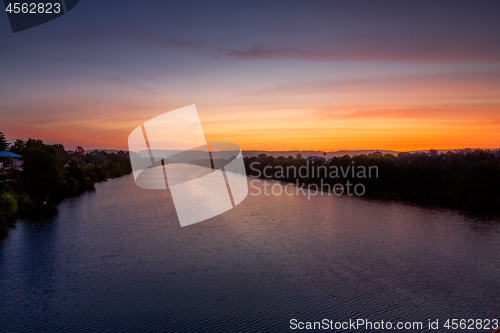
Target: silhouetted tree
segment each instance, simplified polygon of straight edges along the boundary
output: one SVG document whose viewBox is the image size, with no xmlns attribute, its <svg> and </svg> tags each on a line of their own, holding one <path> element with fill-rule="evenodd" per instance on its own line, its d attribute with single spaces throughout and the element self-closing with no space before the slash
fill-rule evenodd
<svg viewBox="0 0 500 333">
<path fill-rule="evenodd" d="M 77 159 L 81 159 L 85 154 L 85 151 L 83 147 L 79 146 L 78 145 L 75 149 L 76 157 Z"/>
<path fill-rule="evenodd" d="M 26 145 L 26 142 L 22 140 L 19 139 L 18 138 L 10 148 L 10 151 L 17 154 L 22 155 L 23 155 L 23 151 Z"/>
<path fill-rule="evenodd" d="M 33 198 L 41 202 L 56 202 L 63 198 L 65 193 L 65 170 L 60 156 L 57 150 L 54 146 L 44 144 L 41 140 L 34 140 L 30 139 L 26 142 L 26 146 L 23 151 L 23 170 L 21 175 L 26 192 Z"/>
<path fill-rule="evenodd" d="M 8 150 L 8 149 L 10 145 L 5 138 L 4 134 L 1 131 L 0 134 L 0 151 L 4 151 Z"/>
<path fill-rule="evenodd" d="M 262 172 L 267 166 L 267 175 L 275 175 L 279 167 L 292 166 L 297 169 L 308 165 L 309 170 L 308 175 L 312 175 L 311 169 L 321 166 L 343 168 L 358 166 L 376 166 L 378 171 L 378 177 L 366 178 L 358 180 L 366 186 L 366 195 L 374 198 L 393 199 L 443 206 L 449 206 L 468 209 L 495 210 L 500 210 L 500 150 L 463 149 L 442 154 L 435 150 L 414 153 L 402 152 L 395 156 L 391 154 L 382 155 L 379 151 L 366 155 L 334 157 L 327 161 L 323 157 L 311 156 L 306 160 L 298 153 L 296 158 L 290 157 L 286 159 L 281 157 L 275 158 L 264 156 L 244 158 L 248 175 L 255 176 L 260 174 L 254 170 L 261 171 L 260 176 L 265 179 Z M 299 175 L 289 175 L 275 179 L 287 182 L 313 184 L 334 184 L 353 180 L 352 173 L 348 172 L 335 179 L 323 176 L 307 177 L 303 178 Z"/>
</svg>

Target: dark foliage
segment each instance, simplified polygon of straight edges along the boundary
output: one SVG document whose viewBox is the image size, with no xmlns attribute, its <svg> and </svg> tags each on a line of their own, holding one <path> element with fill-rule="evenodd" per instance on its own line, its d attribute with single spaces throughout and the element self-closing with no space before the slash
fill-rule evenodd
<svg viewBox="0 0 500 333">
<path fill-rule="evenodd" d="M 63 145 L 58 144 L 54 145 L 46 144 L 40 140 L 29 139 L 28 141 L 16 140 L 10 149 L 10 151 L 23 156 L 22 172 L 13 170 L 2 177 L 0 185 L 0 230 L 5 230 L 8 225 L 7 221 L 15 217 L 40 216 L 55 213 L 55 205 L 66 198 L 78 195 L 86 191 L 94 190 L 94 184 L 97 182 L 131 173 L 131 167 L 128 153 L 122 151 L 115 153 L 108 153 L 104 151 L 94 151 L 85 153 L 83 148 L 79 147 L 74 151 L 66 151 Z"/>
<path fill-rule="evenodd" d="M 0 133 L 0 151 L 5 151 L 9 148 L 9 144 L 5 138 L 4 134 L 1 131 Z"/>
<path fill-rule="evenodd" d="M 375 153 L 351 157 L 347 155 L 326 160 L 322 157 L 312 157 L 305 159 L 300 156 L 286 158 L 282 157 L 275 158 L 264 154 L 254 157 L 245 158 L 245 163 L 248 175 L 296 183 L 298 179 L 300 183 L 322 185 L 346 184 L 347 180 L 353 183 L 362 183 L 366 189 L 365 196 L 374 198 L 391 199 L 441 206 L 453 207 L 468 210 L 476 210 L 496 212 L 500 210 L 500 150 L 477 150 L 465 149 L 443 153 L 432 150 L 428 152 L 414 153 L 400 153 L 397 157 L 390 154 Z M 345 170 L 349 167 L 356 170 L 354 177 L 350 170 L 345 174 L 339 173 L 338 177 L 332 178 L 317 170 L 321 165 L 330 171 L 334 167 Z M 372 177 L 358 177 L 357 173 L 360 166 L 364 166 L 367 171 L 369 167 L 377 167 L 378 178 L 373 171 Z M 279 167 L 286 170 L 287 167 L 304 168 L 308 170 L 300 175 L 295 175 L 291 172 L 282 176 L 279 172 Z M 262 173 L 267 166 L 266 173 L 268 177 Z"/>
</svg>

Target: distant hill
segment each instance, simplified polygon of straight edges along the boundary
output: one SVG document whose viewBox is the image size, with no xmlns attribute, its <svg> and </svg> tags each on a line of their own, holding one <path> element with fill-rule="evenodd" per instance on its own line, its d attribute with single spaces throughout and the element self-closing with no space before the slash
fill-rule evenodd
<svg viewBox="0 0 500 333">
<path fill-rule="evenodd" d="M 291 156 L 295 157 L 296 155 L 300 153 L 302 157 L 306 158 L 310 156 L 315 156 L 324 157 L 324 151 L 301 151 L 297 150 L 293 151 L 262 151 L 254 150 L 252 151 L 243 151 L 242 153 L 244 157 L 248 157 L 257 156 L 261 154 L 265 154 L 269 156 L 277 157 L 282 156 L 286 157 Z M 378 151 L 384 154 L 392 154 L 396 156 L 400 152 L 389 150 L 342 150 L 336 151 L 326 152 L 326 158 L 339 157 L 346 155 L 352 156 L 364 154 L 369 154 Z"/>
<path fill-rule="evenodd" d="M 323 157 L 324 151 L 301 151 L 297 150 L 291 151 L 276 151 L 254 150 L 250 151 L 243 151 L 242 153 L 244 157 L 257 156 L 261 154 L 265 154 L 269 156 L 277 157 L 282 156 L 286 157 L 291 156 L 295 157 L 299 153 L 305 158 L 312 156 L 316 156 Z M 326 158 L 339 157 L 346 155 L 349 155 L 350 157 L 363 154 L 368 154 L 373 153 L 378 151 L 385 155 L 386 154 L 391 154 L 397 156 L 400 151 L 386 150 L 341 150 L 335 151 L 326 152 Z M 454 151 L 460 149 L 436 149 L 440 153 L 445 153 L 449 151 Z M 414 151 L 407 151 L 411 153 L 423 152 L 427 152 L 430 150 L 412 150 Z M 478 149 L 486 150 L 489 148 L 479 148 Z M 474 150 L 477 148 L 471 148 Z"/>
<path fill-rule="evenodd" d="M 276 151 L 254 150 L 250 150 L 246 151 L 242 151 L 243 157 L 248 157 L 257 156 L 261 154 L 265 154 L 269 156 L 277 157 L 282 156 L 287 157 L 291 156 L 294 157 L 300 153 L 302 157 L 306 158 L 310 156 L 316 156 L 323 157 L 323 151 L 315 151 L 311 150 L 307 151 L 301 151 L 297 150 L 289 151 Z M 384 154 L 391 154 L 397 156 L 400 151 L 386 150 L 341 150 L 335 151 L 326 152 L 326 158 L 339 157 L 346 155 L 353 156 L 364 154 L 368 154 L 373 153 L 378 151 Z M 96 149 L 99 151 L 104 151 L 108 153 L 115 153 L 121 150 L 107 149 Z M 440 153 L 445 153 L 449 151 L 454 151 L 458 149 L 436 149 Z M 422 152 L 427 152 L 430 150 L 412 150 L 414 151 L 407 151 L 411 153 Z M 95 149 L 89 149 L 85 152 L 90 152 Z M 478 148 L 485 150 L 492 148 Z M 471 148 L 474 150 L 477 148 Z"/>
<path fill-rule="evenodd" d="M 116 153 L 120 151 L 126 151 L 128 150 L 124 150 L 108 149 L 85 149 L 86 152 L 91 152 L 95 150 L 99 151 L 103 151 L 107 153 Z"/>
</svg>

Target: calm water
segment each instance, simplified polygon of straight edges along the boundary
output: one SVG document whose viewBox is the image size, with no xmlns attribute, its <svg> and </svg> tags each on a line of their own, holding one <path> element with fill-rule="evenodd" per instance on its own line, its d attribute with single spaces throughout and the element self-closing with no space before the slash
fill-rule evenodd
<svg viewBox="0 0 500 333">
<path fill-rule="evenodd" d="M 500 221 L 468 218 L 453 212 L 425 209 L 397 204 L 378 203 L 353 198 L 286 196 L 250 196 L 236 208 L 218 217 L 180 229 L 169 192 L 136 188 L 131 175 L 99 184 L 96 191 L 64 202 L 56 218 L 38 223 L 20 222 L 0 244 L 0 332 L 11 332 L 288 332 L 291 318 L 309 322 L 326 318 L 338 321 L 361 318 L 377 321 L 422 321 L 451 318 L 500 318 Z M 434 332 L 449 332 L 443 328 Z"/>
</svg>

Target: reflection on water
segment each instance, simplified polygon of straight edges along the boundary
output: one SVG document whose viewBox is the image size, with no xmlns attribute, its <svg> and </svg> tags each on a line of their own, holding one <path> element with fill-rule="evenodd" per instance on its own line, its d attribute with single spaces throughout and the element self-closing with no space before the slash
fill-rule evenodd
<svg viewBox="0 0 500 333">
<path fill-rule="evenodd" d="M 62 203 L 57 218 L 41 223 L 20 222 L 0 244 L 0 331 L 11 332 L 91 332 L 177 331 L 182 332 L 289 331 L 289 319 L 310 320 L 332 319 L 336 321 L 360 318 L 389 321 L 459 318 L 492 318 L 500 314 L 500 224 L 499 220 L 473 219 L 448 211 L 439 211 L 396 204 L 380 203 L 345 197 L 319 196 L 306 200 L 301 196 L 249 196 L 235 208 L 215 218 L 183 228 L 179 224 L 169 191 L 152 191 L 138 188 L 130 175 L 98 185 L 97 191 Z"/>
</svg>

